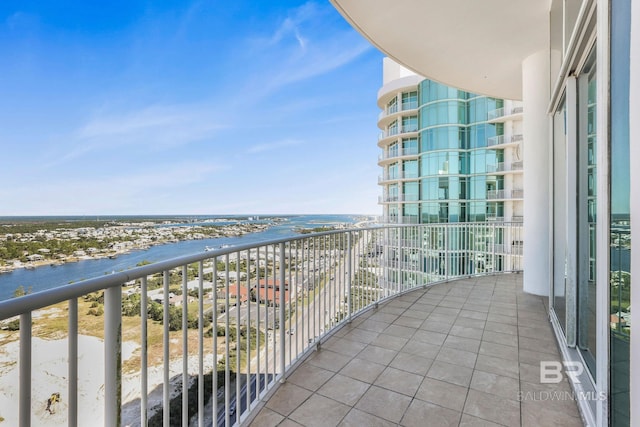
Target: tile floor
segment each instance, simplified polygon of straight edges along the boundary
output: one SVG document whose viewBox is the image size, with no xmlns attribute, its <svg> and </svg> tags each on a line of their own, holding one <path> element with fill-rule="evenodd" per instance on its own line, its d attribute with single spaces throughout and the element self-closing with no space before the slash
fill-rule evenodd
<svg viewBox="0 0 640 427">
<path fill-rule="evenodd" d="M 311 353 L 275 392 L 253 420 L 251 426 L 480 426 L 583 426 L 575 401 L 571 400 L 570 387 L 566 380 L 558 384 L 541 384 L 539 380 L 539 361 L 546 360 L 560 361 L 560 357 L 542 298 L 522 292 L 522 275 L 510 274 L 466 279 L 413 291 L 388 302 L 355 318 L 325 342 L 320 351 Z M 556 392 L 561 398 L 549 399 L 549 392 Z"/>
</svg>

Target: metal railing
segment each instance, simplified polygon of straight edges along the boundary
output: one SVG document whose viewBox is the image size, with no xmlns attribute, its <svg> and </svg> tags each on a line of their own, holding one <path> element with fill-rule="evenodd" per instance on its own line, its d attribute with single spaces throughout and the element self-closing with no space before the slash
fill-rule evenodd
<svg viewBox="0 0 640 427">
<path fill-rule="evenodd" d="M 523 189 L 514 189 L 512 190 L 491 190 L 487 191 L 487 199 L 493 200 L 500 199 L 519 199 L 523 198 Z"/>
<path fill-rule="evenodd" d="M 411 148 L 399 148 L 394 150 L 390 150 L 386 151 L 379 155 L 378 160 L 382 161 L 395 158 L 409 156 L 416 156 L 420 154 L 417 147 L 413 147 Z"/>
<path fill-rule="evenodd" d="M 148 425 L 152 420 L 163 425 L 234 425 L 246 421 L 268 391 L 285 379 L 291 367 L 309 352 L 318 348 L 327 336 L 365 309 L 411 288 L 463 276 L 521 270 L 521 255 L 509 250 L 512 246 L 497 247 L 498 242 L 521 241 L 521 224 L 473 224 L 394 225 L 326 232 L 208 251 L 119 272 L 0 302 L 0 325 L 11 325 L 16 332 L 7 332 L 5 342 L 17 342 L 20 348 L 13 356 L 18 375 L 15 420 L 3 414 L 9 425 L 28 426 L 41 423 L 48 395 L 54 388 L 64 404 L 56 414 L 70 425 Z M 34 364 L 34 341 L 65 341 L 63 354 L 57 354 L 58 366 Z M 80 344 L 88 335 L 99 338 L 100 352 L 88 354 Z M 90 382 L 100 372 L 97 383 Z"/>
<path fill-rule="evenodd" d="M 494 165 L 487 165 L 487 172 L 490 173 L 506 172 L 519 171 L 523 170 L 523 161 L 515 161 L 510 163 L 504 162 L 500 162 Z"/>
<path fill-rule="evenodd" d="M 395 172 L 394 174 L 389 173 L 388 171 L 384 173 L 378 177 L 378 183 L 381 183 L 387 181 L 399 180 L 408 179 L 418 179 L 420 175 L 416 172 L 412 172 L 404 171 L 400 170 Z"/>
<path fill-rule="evenodd" d="M 502 117 L 519 114 L 523 113 L 523 106 L 516 106 L 515 107 L 505 108 L 501 108 L 490 111 L 487 114 L 487 120 L 493 120 Z"/>
<path fill-rule="evenodd" d="M 389 137 L 401 134 L 407 133 L 418 132 L 418 125 L 416 124 L 414 125 L 408 125 L 391 127 L 384 131 L 379 134 L 379 140 Z"/>
</svg>

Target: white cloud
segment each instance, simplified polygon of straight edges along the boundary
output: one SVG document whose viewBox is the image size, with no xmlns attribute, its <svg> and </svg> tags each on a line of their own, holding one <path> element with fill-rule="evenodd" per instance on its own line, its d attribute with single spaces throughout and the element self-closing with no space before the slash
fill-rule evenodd
<svg viewBox="0 0 640 427">
<path fill-rule="evenodd" d="M 285 139 L 287 140 L 276 141 L 276 142 L 260 144 L 252 146 L 247 149 L 247 153 L 253 154 L 265 152 L 293 146 L 302 144 L 301 140 Z"/>
</svg>

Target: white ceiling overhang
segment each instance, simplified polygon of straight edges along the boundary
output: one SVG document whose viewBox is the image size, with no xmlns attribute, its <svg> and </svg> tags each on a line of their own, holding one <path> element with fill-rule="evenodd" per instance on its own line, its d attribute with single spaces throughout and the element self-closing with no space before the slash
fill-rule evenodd
<svg viewBox="0 0 640 427">
<path fill-rule="evenodd" d="M 549 31 L 549 0 L 331 0 L 333 4 L 349 23 L 382 52 L 416 73 L 445 84 L 473 92 L 501 98 L 522 99 L 522 61 L 530 55 L 548 47 Z"/>
</svg>

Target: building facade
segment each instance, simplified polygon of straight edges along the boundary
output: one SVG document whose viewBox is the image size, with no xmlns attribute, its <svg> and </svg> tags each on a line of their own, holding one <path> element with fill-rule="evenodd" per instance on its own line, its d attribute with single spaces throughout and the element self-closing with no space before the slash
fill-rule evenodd
<svg viewBox="0 0 640 427">
<path fill-rule="evenodd" d="M 631 333 L 631 313 L 640 300 L 631 297 L 637 287 L 633 280 L 640 268 L 640 246 L 633 236 L 640 223 L 640 170 L 631 167 L 631 159 L 640 158 L 640 122 L 628 120 L 640 115 L 640 5 L 627 0 L 552 0 L 548 2 L 514 2 L 507 0 L 487 2 L 409 0 L 400 8 L 379 0 L 364 3 L 353 0 L 331 0 L 338 10 L 351 24 L 384 53 L 412 71 L 439 82 L 491 97 L 522 100 L 524 107 L 522 115 L 523 154 L 527 167 L 522 179 L 524 227 L 524 291 L 549 297 L 549 318 L 564 360 L 564 375 L 570 379 L 585 425 L 612 426 L 640 425 L 640 353 L 640 339 Z M 388 22 L 403 22 L 401 27 L 388 26 Z"/>
<path fill-rule="evenodd" d="M 522 103 L 478 95 L 446 86 L 415 74 L 388 58 L 384 58 L 383 85 L 378 94 L 378 105 L 381 109 L 378 125 L 381 130 L 378 144 L 382 151 L 378 163 L 383 169 L 379 179 L 383 194 L 380 200 L 383 206 L 383 217 L 386 223 L 433 223 L 497 221 L 504 222 L 523 222 L 523 210 Z"/>
<path fill-rule="evenodd" d="M 381 199 L 384 222 L 395 224 L 438 224 L 477 223 L 468 234 L 455 226 L 431 229 L 423 236 L 387 236 L 391 244 L 386 244 L 385 287 L 404 288 L 445 279 L 449 276 L 490 272 L 494 269 L 516 271 L 521 269 L 522 239 L 519 227 L 512 227 L 511 222 L 522 223 L 523 215 L 522 105 L 518 102 L 478 95 L 444 85 L 417 75 L 389 58 L 383 60 L 383 85 L 378 94 L 380 136 L 378 144 L 382 151 L 378 161 L 383 171 L 378 180 L 383 189 Z"/>
</svg>

